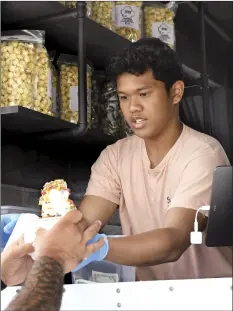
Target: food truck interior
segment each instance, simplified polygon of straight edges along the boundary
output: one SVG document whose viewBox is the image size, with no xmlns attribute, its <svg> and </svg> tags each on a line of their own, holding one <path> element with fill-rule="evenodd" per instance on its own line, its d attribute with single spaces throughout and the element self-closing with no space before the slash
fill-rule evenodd
<svg viewBox="0 0 233 311">
<path fill-rule="evenodd" d="M 79 64 L 78 85 L 79 123 L 70 119 L 69 115 L 62 119 L 59 115 L 59 106 L 62 84 L 55 82 L 56 91 L 55 102 L 58 106 L 53 115 L 46 113 L 40 105 L 13 105 L 6 102 L 1 104 L 2 148 L 2 172 L 1 197 L 2 213 L 24 210 L 39 211 L 38 202 L 40 191 L 45 182 L 61 177 L 66 180 L 71 190 L 73 200 L 78 205 L 84 194 L 89 179 L 91 166 L 105 147 L 130 134 L 120 115 L 116 92 L 106 81 L 104 70 L 105 59 L 111 54 L 122 50 L 130 44 L 130 39 L 123 34 L 117 33 L 90 15 L 88 4 L 80 1 L 76 4 L 68 6 L 58 1 L 5 1 L 1 3 L 2 23 L 2 36 L 5 31 L 11 31 L 8 41 L 15 39 L 21 30 L 34 31 L 42 31 L 44 36 L 44 44 L 51 62 L 51 67 L 57 79 L 61 63 L 68 64 L 68 55 Z M 180 118 L 188 126 L 217 138 L 225 149 L 232 166 L 233 156 L 232 114 L 233 92 L 233 31 L 232 20 L 233 6 L 231 1 L 203 2 L 177 1 L 174 16 L 175 38 L 175 48 L 182 63 L 185 75 L 185 94 L 180 107 Z M 104 229 L 106 233 L 115 235 L 122 234 L 118 213 L 116 213 Z M 142 13 L 147 6 L 153 7 L 165 5 L 169 2 L 143 2 Z M 35 42 L 40 39 L 41 32 L 33 33 Z M 89 75 L 85 80 L 86 64 L 88 64 Z M 147 34 L 144 23 L 141 36 Z M 66 55 L 67 59 L 62 61 L 62 56 Z M 146 19 L 146 14 L 142 14 L 142 18 Z M 2 70 L 6 70 L 2 63 Z"/>
</svg>

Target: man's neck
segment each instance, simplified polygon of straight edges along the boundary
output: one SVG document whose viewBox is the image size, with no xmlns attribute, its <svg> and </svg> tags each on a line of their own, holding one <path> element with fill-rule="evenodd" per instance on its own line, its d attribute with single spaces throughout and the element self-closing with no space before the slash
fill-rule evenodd
<svg viewBox="0 0 233 311">
<path fill-rule="evenodd" d="M 145 143 L 148 156 L 151 163 L 151 168 L 153 168 L 157 166 L 173 146 L 176 142 L 181 134 L 183 129 L 183 125 L 180 121 L 176 121 L 169 124 L 165 130 L 158 136 L 153 139 L 149 140 L 145 140 Z"/>
</svg>

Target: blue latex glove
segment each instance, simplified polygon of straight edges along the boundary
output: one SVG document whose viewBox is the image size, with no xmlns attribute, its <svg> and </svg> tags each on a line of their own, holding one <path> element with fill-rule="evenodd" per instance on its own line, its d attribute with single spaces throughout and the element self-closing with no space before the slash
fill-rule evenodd
<svg viewBox="0 0 233 311">
<path fill-rule="evenodd" d="M 88 244 L 88 245 L 98 241 L 99 239 L 104 238 L 105 240 L 105 244 L 98 250 L 94 253 L 90 255 L 87 259 L 83 260 L 72 272 L 77 272 L 77 271 L 91 263 L 91 262 L 104 260 L 104 259 L 107 255 L 109 248 L 108 240 L 106 235 L 104 234 L 98 234 L 86 244 Z"/>
<path fill-rule="evenodd" d="M 7 214 L 5 215 L 1 215 L 1 248 L 4 248 L 6 245 L 10 236 L 12 233 L 19 218 L 20 214 Z"/>
</svg>

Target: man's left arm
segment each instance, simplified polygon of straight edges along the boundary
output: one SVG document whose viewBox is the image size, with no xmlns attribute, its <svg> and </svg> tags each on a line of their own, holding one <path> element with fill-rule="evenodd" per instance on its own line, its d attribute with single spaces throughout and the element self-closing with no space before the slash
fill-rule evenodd
<svg viewBox="0 0 233 311">
<path fill-rule="evenodd" d="M 113 262 L 124 265 L 130 265 L 139 267 L 146 266 L 157 265 L 165 263 L 177 261 L 190 245 L 190 233 L 194 228 L 194 222 L 197 209 L 204 205 L 209 205 L 212 187 L 213 177 L 213 172 L 217 166 L 226 164 L 213 151 L 199 156 L 189 162 L 189 164 L 184 169 L 180 183 L 176 192 L 165 215 L 164 227 L 136 235 L 127 237 L 109 239 L 109 252 L 106 259 Z M 198 218 L 199 231 L 204 231 L 207 223 L 207 219 L 203 214 L 199 213 Z"/>
<path fill-rule="evenodd" d="M 184 252 L 190 246 L 190 233 L 193 229 L 194 221 L 196 212 L 197 211 L 185 208 L 173 208 L 167 212 L 164 228 L 157 229 L 136 235 L 127 237 L 109 239 L 109 252 L 106 259 L 119 264 L 141 267 L 146 266 L 158 265 L 164 263 L 177 261 Z M 198 219 L 199 227 L 199 231 L 204 231 L 206 224 L 206 219 L 202 216 L 199 215 Z"/>
</svg>

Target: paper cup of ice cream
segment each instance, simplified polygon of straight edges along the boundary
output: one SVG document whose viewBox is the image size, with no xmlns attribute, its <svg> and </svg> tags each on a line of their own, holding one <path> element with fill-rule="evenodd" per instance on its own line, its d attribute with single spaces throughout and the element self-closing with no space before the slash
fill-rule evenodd
<svg viewBox="0 0 233 311">
<path fill-rule="evenodd" d="M 41 205 L 42 209 L 42 218 L 40 218 L 38 224 L 38 228 L 43 228 L 49 231 L 65 214 L 71 210 L 76 209 L 75 205 L 71 199 L 69 199 L 70 191 L 65 181 L 61 179 L 56 180 L 52 181 L 45 184 L 41 192 L 41 196 L 39 201 L 39 205 Z"/>
<path fill-rule="evenodd" d="M 61 218 L 61 215 L 60 217 L 46 218 L 40 218 L 38 222 L 37 229 L 42 228 L 46 230 L 50 230 Z"/>
<path fill-rule="evenodd" d="M 41 196 L 39 200 L 39 204 L 42 209 L 41 218 L 34 214 L 22 214 L 19 219 L 13 232 L 7 244 L 8 245 L 18 238 L 20 235 L 24 234 L 24 243 L 31 243 L 35 242 L 36 233 L 39 228 L 42 228 L 46 230 L 50 230 L 65 214 L 71 210 L 76 209 L 75 205 L 71 199 L 69 199 L 70 191 L 65 181 L 61 179 L 56 180 L 52 181 L 45 184 L 41 192 Z M 35 253 L 29 255 L 35 260 Z"/>
</svg>

